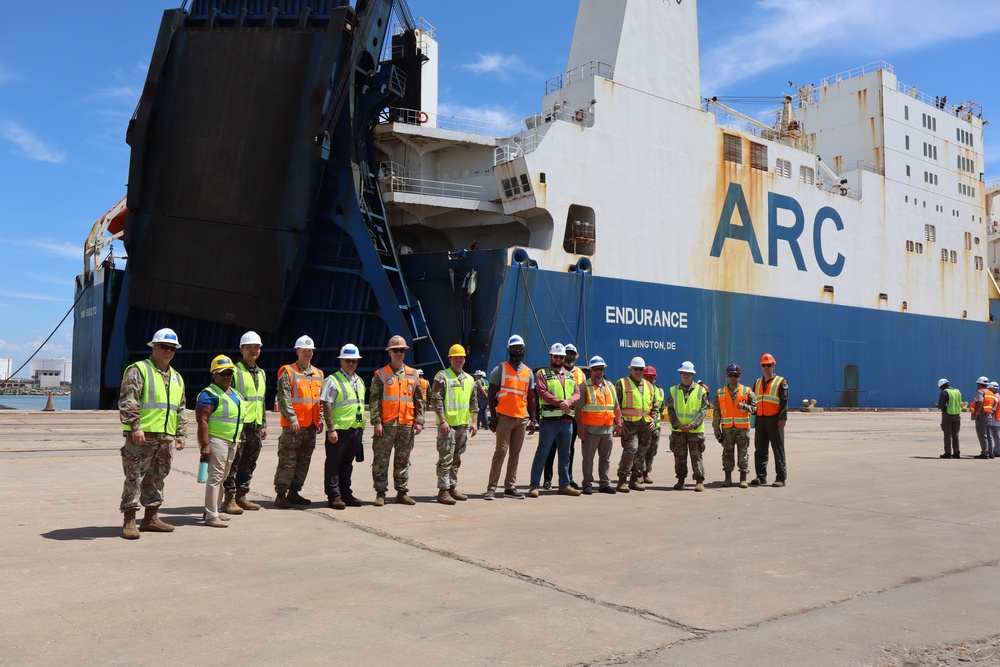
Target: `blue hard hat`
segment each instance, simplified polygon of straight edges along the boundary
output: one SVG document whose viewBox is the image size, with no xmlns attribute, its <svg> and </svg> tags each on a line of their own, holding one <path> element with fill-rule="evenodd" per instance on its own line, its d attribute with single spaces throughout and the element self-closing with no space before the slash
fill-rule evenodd
<svg viewBox="0 0 1000 667">
<path fill-rule="evenodd" d="M 741 374 L 741 369 L 739 365 L 734 362 L 726 367 L 726 372 L 728 373 L 733 372 Z"/>
</svg>

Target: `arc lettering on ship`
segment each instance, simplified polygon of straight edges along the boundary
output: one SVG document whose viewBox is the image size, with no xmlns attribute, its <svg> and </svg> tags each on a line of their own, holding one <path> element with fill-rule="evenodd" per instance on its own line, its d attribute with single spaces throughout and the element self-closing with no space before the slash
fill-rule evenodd
<svg viewBox="0 0 1000 667">
<path fill-rule="evenodd" d="M 801 204 L 792 197 L 768 191 L 768 214 L 767 229 L 769 266 L 778 266 L 778 242 L 787 242 L 798 271 L 807 271 L 799 240 L 805 228 L 805 217 Z M 723 205 L 710 254 L 711 257 L 720 257 L 726 240 L 731 239 L 746 243 L 754 262 L 763 265 L 763 259 L 743 188 L 739 183 L 731 182 Z M 839 213 L 831 206 L 823 206 L 816 212 L 813 222 L 812 236 L 814 257 L 821 271 L 828 276 L 835 277 L 842 273 L 846 259 L 839 251 L 832 262 L 827 260 L 823 250 L 823 227 L 826 222 L 832 222 L 837 232 L 844 231 L 844 223 Z M 779 225 L 778 215 L 780 210 L 788 211 L 795 217 L 792 226 Z M 733 215 L 738 212 L 742 224 L 733 224 Z"/>
</svg>

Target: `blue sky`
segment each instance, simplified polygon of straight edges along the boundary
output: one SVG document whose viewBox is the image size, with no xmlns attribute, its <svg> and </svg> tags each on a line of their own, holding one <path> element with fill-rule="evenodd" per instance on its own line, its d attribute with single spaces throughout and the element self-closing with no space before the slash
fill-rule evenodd
<svg viewBox="0 0 1000 667">
<path fill-rule="evenodd" d="M 73 279 L 83 268 L 82 245 L 94 221 L 125 194 L 129 152 L 124 140 L 126 126 L 138 100 L 163 9 L 179 6 L 180 0 L 104 0 L 93 4 L 74 0 L 48 0 L 44 3 L 6 2 L 0 30 L 0 244 L 4 257 L 0 283 L 0 357 L 12 358 L 17 369 L 50 333 L 73 303 Z M 1000 0 L 700 0 L 699 9 L 703 95 L 778 96 L 791 92 L 788 81 L 803 84 L 880 59 L 893 63 L 899 80 L 932 95 L 948 95 L 950 103 L 970 99 L 984 106 L 984 119 L 1000 118 L 1000 98 L 995 67 L 1000 18 Z M 577 9 L 577 0 L 510 0 L 488 4 L 461 0 L 409 0 L 411 12 L 433 24 L 440 47 L 440 113 L 504 122 L 539 111 L 545 80 L 564 71 Z M 39 353 L 39 357 L 71 357 L 72 315 Z M 986 157 L 987 182 L 1000 177 L 999 150 Z M 998 130 L 986 127 L 986 150 L 990 150 Z M 742 108 L 755 116 L 770 107 Z"/>
</svg>

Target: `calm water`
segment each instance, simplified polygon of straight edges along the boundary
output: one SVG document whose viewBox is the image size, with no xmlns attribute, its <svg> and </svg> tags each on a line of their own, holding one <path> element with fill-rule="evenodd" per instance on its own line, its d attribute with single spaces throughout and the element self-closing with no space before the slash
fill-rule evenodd
<svg viewBox="0 0 1000 667">
<path fill-rule="evenodd" d="M 19 410 L 41 410 L 45 407 L 47 400 L 47 396 L 19 395 L 0 395 L 0 405 Z M 70 410 L 70 396 L 53 396 L 54 406 L 56 410 Z"/>
</svg>

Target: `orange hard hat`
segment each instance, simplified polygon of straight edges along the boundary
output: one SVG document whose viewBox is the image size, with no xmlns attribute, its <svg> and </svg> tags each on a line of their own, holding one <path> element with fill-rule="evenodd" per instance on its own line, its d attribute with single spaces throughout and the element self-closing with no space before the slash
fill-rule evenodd
<svg viewBox="0 0 1000 667">
<path fill-rule="evenodd" d="M 760 362 L 762 365 L 766 363 L 772 364 L 776 364 L 775 358 L 769 353 L 766 353 L 762 355 Z"/>
</svg>

